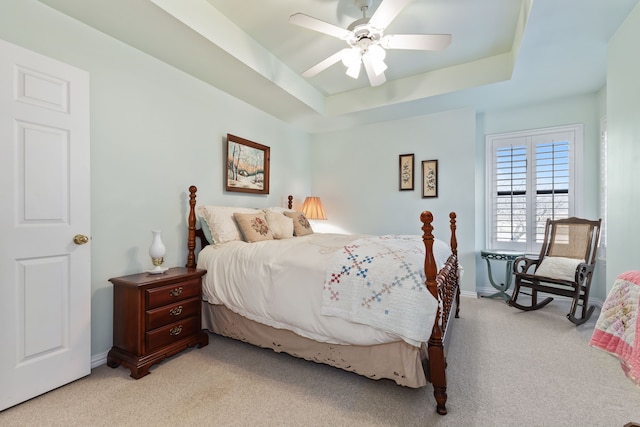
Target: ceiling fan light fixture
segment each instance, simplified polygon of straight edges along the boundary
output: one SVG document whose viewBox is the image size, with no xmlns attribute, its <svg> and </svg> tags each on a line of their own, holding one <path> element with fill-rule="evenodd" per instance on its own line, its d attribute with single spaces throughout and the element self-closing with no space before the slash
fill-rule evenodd
<svg viewBox="0 0 640 427">
<path fill-rule="evenodd" d="M 361 63 L 359 61 L 358 63 L 351 66 L 347 68 L 346 74 L 350 77 L 354 79 L 358 79 L 361 67 Z"/>
<path fill-rule="evenodd" d="M 346 48 L 341 51 L 341 59 L 344 65 L 349 68 L 353 67 L 361 63 L 361 54 L 359 48 Z"/>
<path fill-rule="evenodd" d="M 370 56 L 373 69 L 376 75 L 380 75 L 388 68 L 384 61 L 386 54 L 385 50 L 380 46 L 376 44 L 373 44 L 368 47 L 367 54 Z"/>
<path fill-rule="evenodd" d="M 368 50 L 371 55 L 372 55 L 372 59 L 376 61 L 382 61 L 384 60 L 386 56 L 386 52 L 385 51 L 380 45 L 376 44 L 373 44 L 369 46 Z"/>
<path fill-rule="evenodd" d="M 341 60 L 347 68 L 347 75 L 353 78 L 357 78 L 363 65 L 371 86 L 378 86 L 386 83 L 386 77 L 384 73 L 387 68 L 385 61 L 386 49 L 423 50 L 442 50 L 451 44 L 451 34 L 400 34 L 384 35 L 385 29 L 411 0 L 375 0 L 379 3 L 371 18 L 366 17 L 366 13 L 372 6 L 373 0 L 351 0 L 362 10 L 362 18 L 353 22 L 345 29 L 301 13 L 290 15 L 289 22 L 299 26 L 335 37 L 344 41 L 350 46 L 335 53 L 302 73 L 303 77 L 311 77 L 335 64 Z"/>
</svg>

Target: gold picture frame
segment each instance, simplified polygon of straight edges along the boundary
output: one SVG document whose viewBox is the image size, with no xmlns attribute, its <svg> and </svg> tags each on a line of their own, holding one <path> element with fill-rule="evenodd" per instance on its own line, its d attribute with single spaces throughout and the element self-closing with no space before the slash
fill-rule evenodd
<svg viewBox="0 0 640 427">
<path fill-rule="evenodd" d="M 410 191 L 414 190 L 414 154 L 400 154 L 399 157 L 399 191 Z"/>
<path fill-rule="evenodd" d="M 256 143 L 234 135 L 227 134 L 227 146 L 225 164 L 225 187 L 226 191 L 260 194 L 269 194 L 270 158 L 270 147 Z"/>
<path fill-rule="evenodd" d="M 422 198 L 429 198 L 438 196 L 438 160 L 426 160 L 422 162 Z"/>
</svg>

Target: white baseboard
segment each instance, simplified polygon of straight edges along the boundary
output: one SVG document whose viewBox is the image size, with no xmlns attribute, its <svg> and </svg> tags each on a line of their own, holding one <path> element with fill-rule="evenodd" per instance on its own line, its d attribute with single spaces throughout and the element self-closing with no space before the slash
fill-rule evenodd
<svg viewBox="0 0 640 427">
<path fill-rule="evenodd" d="M 102 365 L 106 364 L 107 360 L 108 351 L 95 355 L 92 355 L 91 360 L 91 369 L 93 369 Z"/>
<path fill-rule="evenodd" d="M 474 298 L 478 298 L 479 296 L 478 292 L 467 291 L 461 290 L 460 292 L 460 296 L 463 297 Z"/>
</svg>

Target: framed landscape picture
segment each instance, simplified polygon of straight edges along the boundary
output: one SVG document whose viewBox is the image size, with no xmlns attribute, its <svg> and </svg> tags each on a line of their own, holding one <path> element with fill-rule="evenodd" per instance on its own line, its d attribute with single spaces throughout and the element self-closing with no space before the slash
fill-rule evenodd
<svg viewBox="0 0 640 427">
<path fill-rule="evenodd" d="M 399 156 L 399 191 L 414 190 L 414 154 L 403 154 Z"/>
<path fill-rule="evenodd" d="M 262 194 L 269 194 L 270 154 L 270 148 L 266 146 L 247 140 L 231 134 L 227 134 L 227 143 L 225 173 L 226 191 Z"/>
<path fill-rule="evenodd" d="M 438 193 L 438 160 L 427 160 L 422 162 L 422 197 L 425 198 L 433 197 L 437 197 Z"/>
</svg>

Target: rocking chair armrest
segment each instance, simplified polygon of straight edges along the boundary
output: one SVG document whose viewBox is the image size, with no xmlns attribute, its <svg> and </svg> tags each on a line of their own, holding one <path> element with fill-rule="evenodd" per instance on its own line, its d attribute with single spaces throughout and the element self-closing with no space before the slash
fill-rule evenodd
<svg viewBox="0 0 640 427">
<path fill-rule="evenodd" d="M 582 284 L 590 278 L 595 268 L 595 264 L 581 263 L 576 267 L 576 283 Z"/>
<path fill-rule="evenodd" d="M 523 257 L 519 257 L 514 260 L 513 267 L 513 274 L 526 274 L 531 266 L 537 266 L 539 262 L 539 259 L 528 258 L 524 256 Z"/>
</svg>

